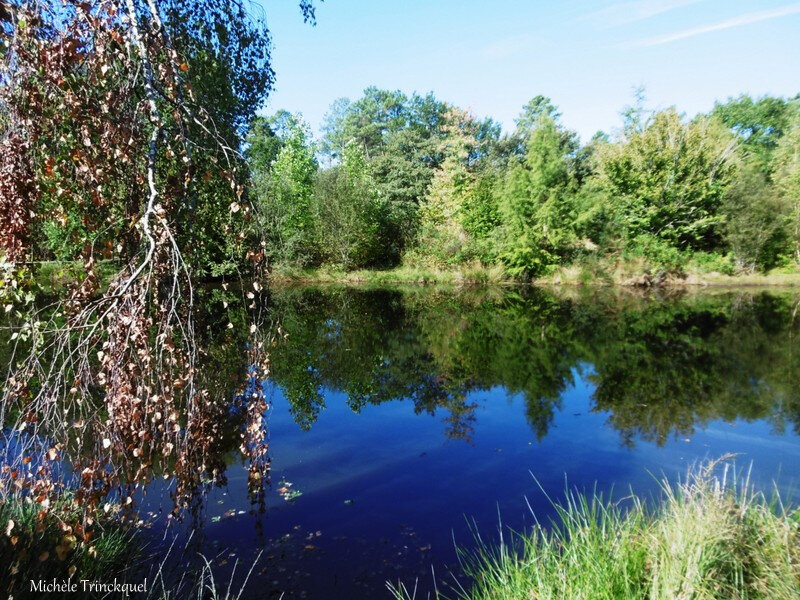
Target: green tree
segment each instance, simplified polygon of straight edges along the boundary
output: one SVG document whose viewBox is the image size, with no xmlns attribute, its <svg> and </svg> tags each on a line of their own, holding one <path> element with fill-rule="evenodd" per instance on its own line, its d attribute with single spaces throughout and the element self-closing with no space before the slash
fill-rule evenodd
<svg viewBox="0 0 800 600">
<path fill-rule="evenodd" d="M 420 222 L 419 249 L 438 263 L 456 263 L 468 257 L 473 245 L 467 229 L 467 206 L 474 195 L 477 178 L 474 171 L 474 161 L 470 159 L 480 152 L 475 149 L 481 146 L 482 124 L 465 111 L 451 107 L 446 114 L 446 122 L 443 128 L 443 139 L 437 149 L 445 158 L 435 171 L 427 193 L 419 208 Z M 473 214 L 469 224 L 475 227 L 480 216 Z M 473 213 L 479 208 L 473 204 L 471 208 Z"/>
<path fill-rule="evenodd" d="M 246 139 L 247 146 L 245 152 L 251 172 L 257 177 L 271 171 L 272 165 L 277 158 L 283 145 L 282 137 L 276 132 L 277 128 L 275 123 L 281 114 L 281 111 L 271 118 L 256 117 L 251 122 Z"/>
<path fill-rule="evenodd" d="M 399 90 L 392 91 L 382 90 L 373 86 L 364 90 L 363 97 L 354 102 L 342 98 L 335 101 L 326 117 L 322 128 L 323 138 L 322 148 L 335 158 L 341 156 L 348 143 L 354 142 L 360 145 L 368 159 L 374 157 L 383 152 L 388 138 L 407 127 L 409 120 L 409 98 Z"/>
<path fill-rule="evenodd" d="M 316 241 L 315 222 L 312 210 L 312 197 L 317 164 L 310 142 L 310 131 L 299 115 L 290 115 L 284 111 L 277 114 L 272 123 L 279 123 L 280 149 L 266 172 L 259 170 L 254 172 L 255 194 L 255 205 L 259 226 L 265 239 L 268 256 L 275 261 L 304 265 L 311 264 L 318 256 L 318 247 Z"/>
<path fill-rule="evenodd" d="M 524 160 L 513 163 L 500 190 L 498 203 L 503 232 L 500 257 L 510 273 L 519 276 L 539 274 L 565 254 L 574 240 L 574 235 L 570 224 L 574 217 L 570 199 L 571 176 L 570 167 L 571 158 L 577 148 L 575 135 L 562 129 L 549 114 L 542 113 L 528 134 Z"/>
<path fill-rule="evenodd" d="M 434 172 L 444 158 L 437 149 L 442 135 L 445 106 L 431 94 L 407 96 L 399 91 L 389 91 L 371 87 L 365 90 L 361 98 L 352 102 L 346 99 L 339 99 L 333 104 L 323 127 L 322 149 L 333 162 L 339 160 L 347 143 L 356 143 L 362 148 L 374 177 L 380 199 L 385 205 L 386 256 L 390 263 L 396 264 L 403 252 L 416 238 L 418 223 L 417 208 L 426 193 Z"/>
<path fill-rule="evenodd" d="M 542 116 L 547 117 L 555 121 L 557 121 L 561 115 L 556 106 L 552 104 L 551 99 L 541 95 L 537 95 L 524 105 L 520 115 L 515 121 L 517 127 L 517 131 L 524 139 L 530 132 L 538 127 Z"/>
<path fill-rule="evenodd" d="M 746 94 L 735 98 L 730 98 L 724 103 L 717 103 L 712 111 L 712 115 L 718 118 L 741 139 L 745 150 L 756 158 L 764 172 L 769 171 L 771 156 L 788 127 L 792 111 L 792 103 L 783 98 L 767 96 L 755 99 Z"/>
<path fill-rule="evenodd" d="M 379 264 L 381 260 L 381 246 L 384 241 L 381 230 L 384 220 L 384 205 L 378 199 L 377 188 L 362 148 L 359 144 L 352 142 L 344 147 L 340 164 L 318 173 L 315 187 L 314 208 L 322 254 L 325 259 L 346 269 L 365 267 Z"/>
<path fill-rule="evenodd" d="M 725 192 L 722 208 L 722 212 L 725 218 L 724 229 L 724 237 L 732 252 L 739 268 L 749 271 L 757 269 L 767 269 L 775 266 L 781 254 L 787 247 L 787 214 L 786 207 L 777 190 L 755 160 L 742 160 L 733 181 Z"/>
<path fill-rule="evenodd" d="M 800 263 L 800 110 L 796 110 L 786 135 L 780 140 L 776 149 L 774 163 L 774 180 L 789 218 L 789 228 L 792 244 L 792 249 L 795 261 Z"/>
<path fill-rule="evenodd" d="M 604 200 L 610 204 L 606 207 L 618 236 L 628 243 L 646 235 L 667 247 L 682 250 L 710 250 L 719 246 L 722 218 L 719 210 L 724 189 L 730 181 L 736 142 L 716 120 L 701 117 L 687 123 L 673 108 L 653 114 L 641 128 L 626 128 L 620 141 L 615 144 L 604 144 L 598 149 L 597 184 L 605 189 Z"/>
</svg>

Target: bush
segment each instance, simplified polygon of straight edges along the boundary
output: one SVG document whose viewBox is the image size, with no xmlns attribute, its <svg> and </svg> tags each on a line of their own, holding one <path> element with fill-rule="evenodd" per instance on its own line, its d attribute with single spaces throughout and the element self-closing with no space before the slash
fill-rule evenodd
<svg viewBox="0 0 800 600">
<path fill-rule="evenodd" d="M 643 258 L 650 265 L 654 268 L 671 272 L 681 272 L 687 260 L 679 250 L 663 240 L 655 236 L 648 234 L 642 234 L 630 240 L 624 254 L 624 258 Z"/>
</svg>

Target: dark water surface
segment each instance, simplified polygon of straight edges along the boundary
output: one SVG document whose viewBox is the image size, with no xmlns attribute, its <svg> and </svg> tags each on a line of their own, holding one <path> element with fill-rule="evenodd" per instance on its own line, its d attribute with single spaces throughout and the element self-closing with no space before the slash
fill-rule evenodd
<svg viewBox="0 0 800 600">
<path fill-rule="evenodd" d="M 754 483 L 767 490 L 774 480 L 783 493 L 795 498 L 800 476 L 800 353 L 796 295 L 747 291 L 642 296 L 622 291 L 595 292 L 527 290 L 450 291 L 421 288 L 382 290 L 305 288 L 273 291 L 269 316 L 290 334 L 271 353 L 273 376 L 268 385 L 271 474 L 263 514 L 250 503 L 246 470 L 232 452 L 227 461 L 227 486 L 211 487 L 193 517 L 167 531 L 166 540 L 178 534 L 188 553 L 203 552 L 219 567 L 222 580 L 238 558 L 238 573 L 263 549 L 244 596 L 254 598 L 384 598 L 387 580 L 431 590 L 433 570 L 442 590 L 459 575 L 455 546 L 473 548 L 475 526 L 486 543 L 497 541 L 499 527 L 520 531 L 533 523 L 531 509 L 542 522 L 554 513 L 547 496 L 559 500 L 568 488 L 624 496 L 632 489 L 643 494 L 657 493 L 659 476 L 677 479 L 695 461 L 737 452 L 737 466 L 753 468 Z M 154 484 L 144 509 L 169 505 Z M 150 531 L 159 538 L 163 520 L 155 517 Z M 235 355 L 242 350 L 232 343 L 218 351 Z"/>
</svg>

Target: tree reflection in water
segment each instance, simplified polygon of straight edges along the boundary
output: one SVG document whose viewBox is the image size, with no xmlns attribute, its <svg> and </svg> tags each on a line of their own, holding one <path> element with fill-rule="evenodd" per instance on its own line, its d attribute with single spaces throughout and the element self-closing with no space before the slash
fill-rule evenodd
<svg viewBox="0 0 800 600">
<path fill-rule="evenodd" d="M 672 436 L 685 436 L 712 419 L 769 419 L 775 428 L 800 427 L 800 400 L 795 383 L 800 367 L 793 343 L 799 326 L 794 317 L 795 297 L 762 293 L 680 294 L 663 297 L 608 291 L 573 293 L 570 297 L 539 289 L 507 291 L 490 290 L 452 291 L 410 289 L 384 290 L 287 288 L 272 293 L 273 316 L 292 335 L 272 352 L 273 380 L 283 391 L 299 426 L 310 429 L 324 406 L 325 389 L 344 393 L 352 410 L 358 412 L 366 405 L 408 399 L 417 413 L 445 412 L 445 434 L 451 438 L 469 440 L 477 424 L 472 394 L 500 386 L 510 393 L 524 396 L 527 418 L 538 439 L 545 437 L 563 393 L 579 371 L 593 384 L 593 410 L 609 412 L 609 420 L 625 444 L 634 444 L 637 438 L 663 444 Z"/>
</svg>

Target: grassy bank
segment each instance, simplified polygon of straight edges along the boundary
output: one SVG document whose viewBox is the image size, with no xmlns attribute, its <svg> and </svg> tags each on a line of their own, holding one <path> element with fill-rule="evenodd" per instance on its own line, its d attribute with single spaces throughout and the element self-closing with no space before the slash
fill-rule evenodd
<svg viewBox="0 0 800 600">
<path fill-rule="evenodd" d="M 347 271 L 331 267 L 322 267 L 314 269 L 304 269 L 280 266 L 274 269 L 271 274 L 271 280 L 278 283 L 335 283 L 372 285 L 391 284 L 422 284 L 467 285 L 510 284 L 519 283 L 508 277 L 499 266 L 489 267 L 476 265 L 450 269 L 414 267 L 402 266 L 386 270 L 365 270 Z"/>
<path fill-rule="evenodd" d="M 281 265 L 275 266 L 270 275 L 271 281 L 278 284 L 323 284 L 332 283 L 360 285 L 416 284 L 421 285 L 433 284 L 458 286 L 481 285 L 517 285 L 530 283 L 540 285 L 608 286 L 649 287 L 660 285 L 669 287 L 716 286 L 800 287 L 800 272 L 792 269 L 777 269 L 764 273 L 741 273 L 733 274 L 706 270 L 694 264 L 667 272 L 641 261 L 617 261 L 608 263 L 586 262 L 557 268 L 553 273 L 531 280 L 514 279 L 506 274 L 501 266 L 489 266 L 474 264 L 448 268 L 435 267 L 399 266 L 391 269 L 347 271 L 336 267 L 303 268 Z M 36 264 L 34 279 L 41 289 L 58 294 L 83 278 L 82 264 L 74 263 L 61 263 L 53 261 Z M 98 266 L 101 289 L 107 285 L 116 268 L 112 262 L 101 262 Z"/>
<path fill-rule="evenodd" d="M 726 286 L 791 287 L 800 286 L 800 272 L 781 270 L 759 273 L 728 274 L 692 268 L 681 271 L 668 272 L 639 262 L 621 262 L 606 265 L 577 264 L 559 268 L 551 274 L 531 280 L 514 279 L 505 274 L 500 266 L 487 267 L 479 265 L 449 269 L 400 266 L 386 270 L 365 270 L 349 271 L 328 267 L 302 269 L 282 266 L 272 270 L 271 281 L 280 284 L 311 284 L 334 283 L 360 285 L 405 284 L 474 285 L 517 285 L 530 283 L 544 285 L 606 286 L 649 287 L 660 286 L 675 287 Z"/>
<path fill-rule="evenodd" d="M 558 507 L 558 520 L 549 528 L 539 527 L 493 549 L 485 547 L 464 557 L 464 564 L 473 584 L 470 589 L 458 592 L 455 597 L 474 600 L 615 599 L 763 599 L 778 600 L 800 598 L 800 513 L 787 510 L 778 499 L 769 502 L 762 494 L 754 492 L 747 482 L 735 482 L 726 466 L 715 474 L 713 463 L 693 470 L 679 486 L 663 485 L 662 496 L 654 508 L 634 496 L 624 506 L 596 497 L 572 495 Z M 413 599 L 414 593 L 403 586 L 389 586 L 399 600 Z"/>
</svg>

